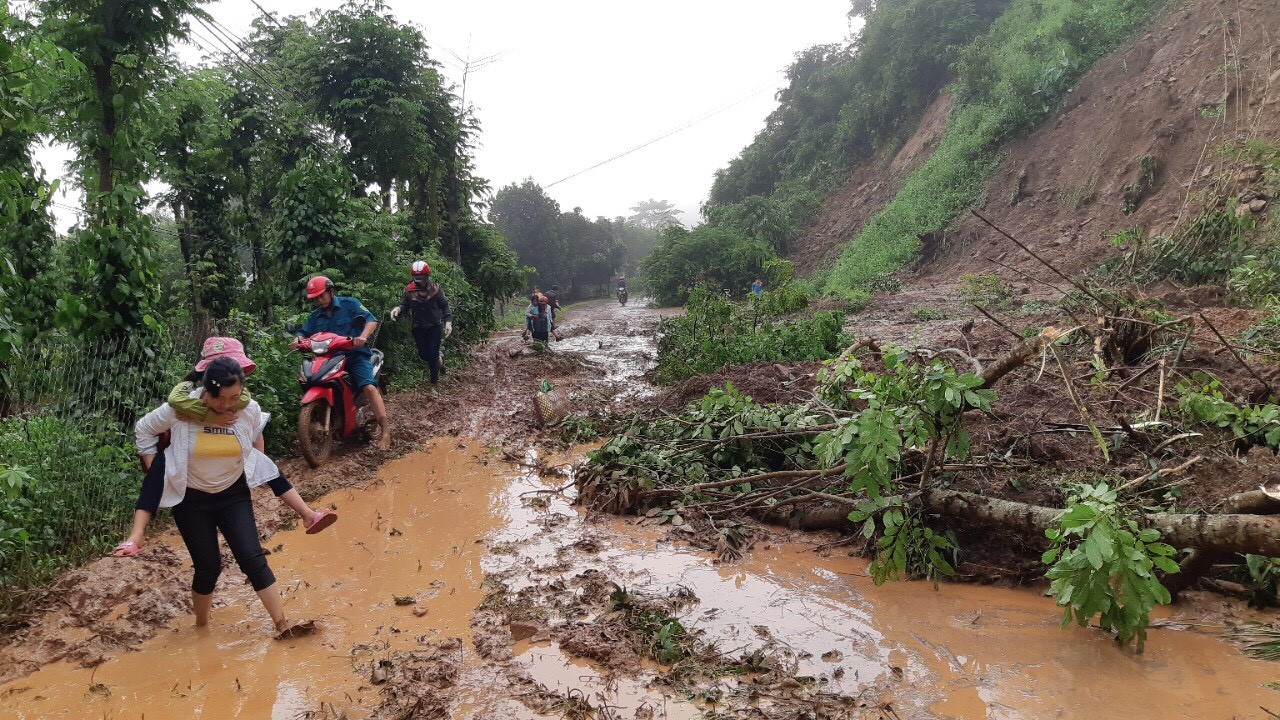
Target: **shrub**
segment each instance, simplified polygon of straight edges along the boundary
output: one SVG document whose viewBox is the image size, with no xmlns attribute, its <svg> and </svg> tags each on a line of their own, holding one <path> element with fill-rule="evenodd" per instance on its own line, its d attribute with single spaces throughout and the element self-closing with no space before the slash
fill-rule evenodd
<svg viewBox="0 0 1280 720">
<path fill-rule="evenodd" d="M 734 303 L 709 287 L 701 286 L 690 292 L 686 314 L 663 320 L 659 327 L 657 381 L 665 383 L 678 382 L 694 375 L 712 372 L 724 365 L 764 360 L 818 360 L 832 357 L 846 345 L 848 340 L 842 330 L 842 315 L 831 310 L 789 322 L 777 322 L 763 311 L 761 303 Z"/>
<path fill-rule="evenodd" d="M 640 264 L 641 280 L 645 289 L 660 307 L 683 304 L 693 286 L 704 284 L 744 294 L 754 279 L 762 274 L 767 263 L 775 257 L 773 251 L 762 241 L 749 239 L 728 230 L 703 225 L 691 231 L 679 226 L 667 229 L 651 254 Z"/>
</svg>

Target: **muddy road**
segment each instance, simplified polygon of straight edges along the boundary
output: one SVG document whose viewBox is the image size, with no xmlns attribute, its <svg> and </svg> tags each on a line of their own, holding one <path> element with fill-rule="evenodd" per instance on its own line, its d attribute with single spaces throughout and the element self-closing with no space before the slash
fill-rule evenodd
<svg viewBox="0 0 1280 720">
<path fill-rule="evenodd" d="M 1142 656 L 1119 648 L 1097 629 L 1059 630 L 1055 604 L 1034 590 L 923 583 L 871 584 L 864 561 L 831 544 L 839 538 L 770 530 L 739 563 L 717 565 L 680 530 L 638 523 L 634 518 L 585 517 L 570 501 L 574 465 L 591 446 L 565 448 L 529 425 L 530 403 L 540 378 L 553 380 L 579 411 L 623 410 L 657 392 L 643 379 L 653 360 L 654 310 L 604 300 L 571 308 L 550 353 L 528 353 L 516 332 L 500 334 L 435 395 L 402 394 L 392 399 L 400 458 L 355 450 L 329 468 L 292 472 L 300 487 L 335 488 L 317 502 L 340 513 L 341 522 L 315 537 L 278 522 L 272 500 L 262 500 L 266 526 L 280 529 L 265 541 L 291 618 L 317 618 L 322 630 L 313 636 L 272 642 L 265 614 L 233 564 L 221 577 L 211 628 L 195 631 L 184 599 L 190 571 L 176 533 L 159 536 L 139 559 L 106 558 L 68 576 L 42 615 L 0 649 L 0 718 L 670 718 L 733 717 L 929 718 L 1260 717 L 1260 706 L 1280 707 L 1280 696 L 1264 685 L 1280 676 L 1274 665 L 1247 659 L 1217 636 L 1222 624 L 1246 616 L 1235 601 L 1191 593 L 1184 604 L 1160 612 Z M 621 588 L 636 596 L 671 599 L 675 614 L 701 646 L 728 658 L 768 658 L 747 674 L 677 683 L 688 671 L 644 660 L 618 629 L 609 598 Z"/>
</svg>

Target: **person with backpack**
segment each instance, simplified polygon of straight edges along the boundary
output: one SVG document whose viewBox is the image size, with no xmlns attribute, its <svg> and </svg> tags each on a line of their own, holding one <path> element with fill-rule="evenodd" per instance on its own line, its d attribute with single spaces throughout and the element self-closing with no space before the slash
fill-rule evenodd
<svg viewBox="0 0 1280 720">
<path fill-rule="evenodd" d="M 526 328 L 534 340 L 543 343 L 548 343 L 550 335 L 554 332 L 554 322 L 547 297 L 536 292 L 530 295 L 530 304 L 526 310 Z"/>
<path fill-rule="evenodd" d="M 436 386 L 441 369 L 441 343 L 452 333 L 452 313 L 447 298 L 439 285 L 432 280 L 430 267 L 425 261 L 419 260 L 411 264 L 412 282 L 405 287 L 401 304 L 390 312 L 390 317 L 394 322 L 405 310 L 409 311 L 412 322 L 412 332 L 420 359 L 428 364 L 430 371 L 430 385 Z"/>
<path fill-rule="evenodd" d="M 546 295 L 553 322 L 561 306 L 558 300 L 558 285 L 553 285 L 550 291 Z"/>
</svg>

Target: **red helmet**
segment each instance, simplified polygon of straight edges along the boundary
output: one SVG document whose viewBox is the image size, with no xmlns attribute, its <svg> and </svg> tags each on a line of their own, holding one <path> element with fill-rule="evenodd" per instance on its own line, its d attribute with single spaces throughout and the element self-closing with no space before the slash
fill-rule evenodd
<svg viewBox="0 0 1280 720">
<path fill-rule="evenodd" d="M 333 283 L 327 276 L 319 275 L 310 279 L 306 285 L 306 298 L 311 299 L 318 297 L 327 291 L 332 291 L 334 287 Z"/>
<path fill-rule="evenodd" d="M 411 274 L 416 275 L 428 275 L 432 272 L 429 266 L 425 261 L 418 260 L 411 263 Z"/>
</svg>

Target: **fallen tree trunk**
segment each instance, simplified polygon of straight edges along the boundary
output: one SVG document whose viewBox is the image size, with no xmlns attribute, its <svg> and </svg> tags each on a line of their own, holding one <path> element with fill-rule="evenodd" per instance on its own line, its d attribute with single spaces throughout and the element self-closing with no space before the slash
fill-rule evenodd
<svg viewBox="0 0 1280 720">
<path fill-rule="evenodd" d="M 1280 557 L 1280 517 L 1238 513 L 1203 515 L 1158 513 L 1142 515 L 1140 523 L 1160 531 L 1162 541 L 1179 548 L 1194 548 L 1205 551 L 1225 553 L 1248 553 Z M 927 490 L 902 500 L 921 511 L 1043 535 L 1044 530 L 1056 526 L 1056 520 L 1063 510 L 998 499 L 959 491 Z M 847 517 L 855 503 L 802 509 L 786 514 L 764 512 L 763 519 L 784 523 L 798 529 L 847 529 L 852 526 Z"/>
<path fill-rule="evenodd" d="M 1027 360 L 1043 351 L 1047 338 L 1043 335 L 1037 335 L 1021 343 L 1004 355 L 994 361 L 983 370 L 982 375 L 983 383 L 980 388 L 988 389 L 1006 375 L 1019 367 Z"/>
<path fill-rule="evenodd" d="M 1167 578 L 1164 583 L 1171 596 L 1176 599 L 1181 592 L 1190 587 L 1209 571 L 1214 565 L 1223 560 L 1228 553 L 1206 549 L 1196 548 L 1180 564 L 1180 572 Z M 1275 514 L 1280 513 L 1280 501 L 1260 491 L 1251 491 L 1227 498 L 1222 504 L 1223 512 L 1232 513 Z"/>
</svg>

